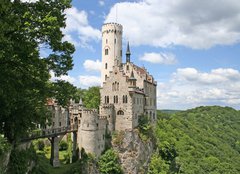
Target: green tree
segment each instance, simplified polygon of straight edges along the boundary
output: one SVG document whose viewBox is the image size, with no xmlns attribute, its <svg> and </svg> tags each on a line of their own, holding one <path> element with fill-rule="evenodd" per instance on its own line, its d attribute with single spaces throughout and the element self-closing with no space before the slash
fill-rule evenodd
<svg viewBox="0 0 240 174">
<path fill-rule="evenodd" d="M 170 115 L 159 113 L 157 124 L 154 131 L 157 142 L 157 153 L 160 156 L 151 161 L 150 166 L 151 171 L 159 171 L 159 167 L 152 162 L 162 160 L 170 166 L 166 173 L 184 173 L 188 174 L 195 173 L 227 173 L 232 174 L 240 172 L 239 162 L 240 158 L 238 148 L 238 142 L 240 138 L 240 113 L 232 108 L 215 106 L 209 106 L 205 107 L 199 107 L 185 111 L 177 112 Z"/>
<path fill-rule="evenodd" d="M 11 143 L 15 142 L 23 135 L 32 129 L 39 123 L 44 124 L 47 117 L 46 99 L 55 95 L 53 86 L 49 81 L 50 76 L 48 72 L 53 71 L 57 77 L 66 73 L 72 68 L 72 55 L 75 50 L 73 45 L 67 42 L 62 41 L 63 35 L 60 28 L 65 27 L 65 17 L 64 10 L 70 7 L 70 0 L 40 0 L 35 3 L 23 2 L 19 0 L 1 0 L 0 5 L 0 78 L 0 111 L 1 109 L 0 120 L 1 130 Z M 43 48 L 47 48 L 48 56 L 44 57 L 40 56 L 40 52 Z"/>
<path fill-rule="evenodd" d="M 148 170 L 148 174 L 167 174 L 169 170 L 169 165 L 167 164 L 165 163 L 167 162 L 160 158 L 162 157 L 160 156 L 156 153 L 152 155 Z"/>
<path fill-rule="evenodd" d="M 100 104 L 100 87 L 94 86 L 96 87 L 91 87 L 87 90 L 84 92 L 84 96 L 83 100 L 86 107 L 89 108 L 93 108 L 98 109 Z"/>
<path fill-rule="evenodd" d="M 110 149 L 106 151 L 99 159 L 98 163 L 100 172 L 103 174 L 121 174 L 122 172 L 122 170 L 118 160 L 118 156 L 114 150 L 112 149 Z"/>
</svg>

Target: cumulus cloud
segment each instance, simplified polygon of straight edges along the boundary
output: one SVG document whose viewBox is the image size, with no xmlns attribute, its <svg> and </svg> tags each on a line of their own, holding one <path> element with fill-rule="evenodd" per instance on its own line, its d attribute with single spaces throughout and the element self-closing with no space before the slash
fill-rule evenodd
<svg viewBox="0 0 240 174">
<path fill-rule="evenodd" d="M 230 69 L 232 68 L 225 69 L 221 68 L 217 69 L 213 69 L 210 73 L 206 73 L 200 72 L 193 68 L 185 68 L 181 69 L 177 69 L 177 71 L 175 74 L 174 72 L 175 80 L 184 80 L 197 83 L 205 84 L 210 85 L 208 84 L 213 84 L 226 83 L 237 80 L 240 80 L 240 74 L 238 70 Z"/>
<path fill-rule="evenodd" d="M 158 108 L 183 109 L 191 108 L 202 105 L 215 105 L 230 106 L 235 108 L 240 109 L 240 72 L 237 70 L 229 68 L 223 68 L 213 69 L 209 72 L 201 72 L 194 68 L 185 68 L 181 69 L 177 69 L 175 73 L 173 73 L 172 78 L 169 82 L 164 83 L 160 82 L 158 84 L 158 95 L 157 93 L 158 101 Z"/>
<path fill-rule="evenodd" d="M 68 9 L 65 11 L 66 15 L 66 27 L 67 28 L 63 29 L 63 34 L 64 32 L 65 36 L 64 40 L 66 40 L 74 44 L 76 45 L 74 46 L 80 46 L 85 48 L 94 49 L 90 46 L 89 42 L 93 41 L 97 41 L 100 40 L 101 36 L 101 31 L 91 26 L 90 25 L 88 21 L 88 16 L 87 12 L 83 11 L 79 11 L 77 8 L 73 7 L 69 9 Z M 74 36 L 78 35 L 77 36 L 77 37 Z"/>
<path fill-rule="evenodd" d="M 231 0 L 227 1 L 223 0 L 215 1 L 210 1 L 206 0 L 198 1 L 180 0 L 182 1 L 168 0 L 164 0 L 160 1 L 156 0 L 140 0 L 136 2 L 121 2 L 114 5 L 107 16 L 105 22 L 110 22 L 115 21 L 116 11 L 116 7 L 118 10 L 118 22 L 124 25 L 124 37 L 130 39 L 133 45 L 150 45 L 160 47 L 166 47 L 174 45 L 181 45 L 197 49 L 206 49 L 218 45 L 227 45 L 237 43 L 240 41 L 240 4 L 238 0 Z"/>
<path fill-rule="evenodd" d="M 80 83 L 80 87 L 83 88 L 87 88 L 93 86 L 100 86 L 101 82 L 101 78 L 97 76 L 82 75 L 80 76 L 79 77 Z"/>
<path fill-rule="evenodd" d="M 152 63 L 164 64 L 168 65 L 173 64 L 175 64 L 177 61 L 175 57 L 176 56 L 170 53 L 156 53 L 153 52 L 149 53 L 144 53 L 144 55 L 138 59 Z"/>
<path fill-rule="evenodd" d="M 50 79 L 51 81 L 62 80 L 66 81 L 72 84 L 77 80 L 75 78 L 68 75 L 61 75 L 60 77 L 56 77 L 53 71 L 50 71 L 51 78 Z"/>
<path fill-rule="evenodd" d="M 96 61 L 92 60 L 86 59 L 83 64 L 84 68 L 88 71 L 99 71 L 100 73 L 101 69 L 101 61 L 100 61 L 97 59 Z"/>
</svg>

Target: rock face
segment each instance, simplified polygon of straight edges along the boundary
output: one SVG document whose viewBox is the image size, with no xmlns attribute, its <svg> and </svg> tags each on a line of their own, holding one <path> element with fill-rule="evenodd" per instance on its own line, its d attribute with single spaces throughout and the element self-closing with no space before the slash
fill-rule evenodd
<svg viewBox="0 0 240 174">
<path fill-rule="evenodd" d="M 118 140 L 116 141 L 115 142 L 113 138 L 112 144 L 115 151 L 116 150 L 119 154 L 120 162 L 122 166 L 124 173 L 129 174 L 135 174 L 146 173 L 148 164 L 150 161 L 151 156 L 153 152 L 153 144 L 150 140 L 145 142 L 144 142 L 140 139 L 139 134 L 137 130 L 132 130 L 134 131 L 129 131 L 119 132 L 118 136 Z"/>
</svg>

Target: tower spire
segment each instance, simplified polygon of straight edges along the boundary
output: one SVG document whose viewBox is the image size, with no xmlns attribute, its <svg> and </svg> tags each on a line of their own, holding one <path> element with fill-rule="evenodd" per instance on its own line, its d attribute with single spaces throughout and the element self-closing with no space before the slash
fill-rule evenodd
<svg viewBox="0 0 240 174">
<path fill-rule="evenodd" d="M 129 41 L 127 45 L 126 56 L 126 62 L 130 62 L 130 57 L 131 53 L 130 50 Z"/>
</svg>

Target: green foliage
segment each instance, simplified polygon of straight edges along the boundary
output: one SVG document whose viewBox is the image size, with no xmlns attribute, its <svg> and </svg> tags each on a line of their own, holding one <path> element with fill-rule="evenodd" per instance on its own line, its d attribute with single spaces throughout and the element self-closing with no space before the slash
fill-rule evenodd
<svg viewBox="0 0 240 174">
<path fill-rule="evenodd" d="M 98 108 L 100 104 L 100 88 L 98 87 L 90 87 L 89 89 L 85 91 L 83 100 L 86 107 L 89 108 L 94 108 L 98 109 Z"/>
<path fill-rule="evenodd" d="M 35 162 L 37 159 L 36 154 L 33 147 L 31 146 L 29 149 L 25 150 L 21 150 L 13 149 L 11 153 L 10 159 L 10 163 L 8 164 L 9 168 L 8 169 L 8 173 L 15 174 L 22 174 L 27 172 L 30 162 Z"/>
<path fill-rule="evenodd" d="M 37 142 L 37 146 L 38 150 L 43 151 L 45 146 L 44 141 L 42 140 L 38 140 Z"/>
<path fill-rule="evenodd" d="M 64 10 L 70 7 L 70 0 L 42 0 L 35 3 L 23 2 L 19 0 L 9 1 L 11 0 L 1 0 L 0 7 L 1 10 L 0 15 L 1 17 L 0 24 L 0 108 L 1 112 L 0 119 L 1 130 L 8 139 L 10 143 L 15 143 L 23 136 L 36 127 L 36 124 L 44 124 L 46 120 L 49 116 L 46 105 L 46 99 L 52 97 L 56 94 L 54 86 L 49 80 L 51 71 L 57 76 L 65 74 L 73 67 L 72 55 L 75 50 L 73 45 L 67 42 L 62 41 L 63 36 L 61 28 L 65 27 L 65 15 Z M 40 51 L 44 49 L 50 54 L 40 58 Z"/>
<path fill-rule="evenodd" d="M 158 156 L 160 155 L 156 153 L 152 155 L 150 163 L 148 169 L 148 174 L 165 174 L 169 173 L 167 171 L 169 170 L 169 166 L 166 162 L 166 161 L 161 158 L 161 156 Z"/>
<path fill-rule="evenodd" d="M 112 136 L 112 140 L 113 144 L 120 145 L 123 143 L 124 135 L 124 131 L 120 131 L 118 132 L 113 132 Z"/>
<path fill-rule="evenodd" d="M 93 108 L 98 109 L 98 108 L 100 104 L 100 87 L 96 86 L 92 86 L 94 87 L 90 87 L 87 89 L 79 89 L 81 88 L 77 89 L 77 90 L 74 94 L 73 98 L 76 102 L 80 102 L 79 101 L 81 97 L 86 108 Z"/>
<path fill-rule="evenodd" d="M 61 140 L 59 144 L 59 150 L 61 151 L 69 149 L 68 148 L 68 143 L 66 141 L 62 140 Z"/>
<path fill-rule="evenodd" d="M 118 174 L 122 173 L 122 170 L 120 165 L 119 162 L 117 153 L 112 149 L 107 150 L 101 157 L 100 157 L 98 162 L 100 173 L 105 174 Z"/>
<path fill-rule="evenodd" d="M 240 112 L 228 107 L 209 106 L 207 107 L 200 107 L 193 109 L 176 113 L 171 115 L 163 114 L 159 115 L 157 125 L 154 132 L 157 142 L 157 152 L 158 156 L 153 156 L 150 165 L 150 171 L 159 171 L 169 173 L 184 173 L 188 174 L 197 173 L 201 174 L 210 173 L 227 173 L 231 174 L 240 173 L 240 168 L 239 164 L 240 158 L 239 148 L 240 132 Z M 158 160 L 165 162 L 160 170 L 156 164 Z M 162 167 L 167 165 L 170 167 Z"/>
<path fill-rule="evenodd" d="M 5 155 L 3 154 L 11 148 L 9 147 L 11 147 L 6 138 L 2 137 L 1 133 L 0 136 L 0 159 L 2 155 Z"/>
<path fill-rule="evenodd" d="M 138 129 L 140 133 L 140 135 L 139 133 L 140 137 L 143 141 L 147 141 L 152 135 L 152 127 L 151 122 L 148 116 L 144 115 L 142 115 L 139 117 L 138 124 L 139 122 Z"/>
<path fill-rule="evenodd" d="M 57 83 L 54 83 L 53 86 L 54 95 L 57 100 L 58 104 L 64 107 L 64 106 L 68 106 L 69 104 L 70 99 L 73 98 L 77 91 L 77 88 L 73 86 L 73 85 L 68 82 L 58 80 Z"/>
</svg>

